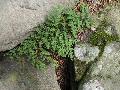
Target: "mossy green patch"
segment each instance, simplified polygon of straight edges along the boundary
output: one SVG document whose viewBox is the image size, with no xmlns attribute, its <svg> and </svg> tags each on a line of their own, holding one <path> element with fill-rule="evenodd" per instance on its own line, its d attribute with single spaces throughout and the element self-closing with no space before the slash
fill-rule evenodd
<svg viewBox="0 0 120 90">
<path fill-rule="evenodd" d="M 105 31 L 110 24 L 106 22 L 108 21 L 105 20 L 104 21 L 103 20 L 99 26 L 98 26 L 96 31 L 91 35 L 89 39 L 89 43 L 95 46 L 98 46 L 101 51 L 99 54 L 99 56 L 101 56 L 104 50 L 104 48 L 106 45 L 107 44 L 113 41 L 118 41 L 119 39 L 118 35 L 113 35 L 115 34 L 111 35 L 110 35 L 107 33 Z"/>
<path fill-rule="evenodd" d="M 80 60 L 76 59 L 75 61 L 74 59 L 75 72 L 75 79 L 76 81 L 80 81 L 83 76 L 85 72 L 87 67 L 86 62 L 81 62 Z"/>
<path fill-rule="evenodd" d="M 41 68 L 43 68 L 46 64 L 46 62 L 52 61 L 50 60 L 51 58 L 52 60 L 50 51 L 57 53 L 60 56 L 69 58 L 73 59 L 74 57 L 74 45 L 76 44 L 77 40 L 77 35 L 80 29 L 81 30 L 82 30 L 86 28 L 90 28 L 91 24 L 91 19 L 89 15 L 89 11 L 87 5 L 85 4 L 81 4 L 80 12 L 76 12 L 74 9 L 70 8 L 66 8 L 66 9 L 60 6 L 56 8 L 47 16 L 46 20 L 43 24 L 36 27 L 36 31 L 25 40 L 17 47 L 16 47 L 8 52 L 8 55 L 11 57 L 17 59 L 22 57 L 20 56 L 26 56 L 31 63 L 36 67 L 40 69 Z"/>
</svg>

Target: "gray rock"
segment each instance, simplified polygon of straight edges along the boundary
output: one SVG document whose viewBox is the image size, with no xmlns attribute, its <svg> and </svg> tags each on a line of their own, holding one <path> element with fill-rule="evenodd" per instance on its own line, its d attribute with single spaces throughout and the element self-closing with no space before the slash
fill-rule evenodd
<svg viewBox="0 0 120 90">
<path fill-rule="evenodd" d="M 33 28 L 37 26 L 40 23 L 44 22 L 45 17 L 51 9 L 55 6 L 59 4 L 66 6 L 68 6 L 73 5 L 75 0 L 0 0 L 0 51 L 4 51 L 12 48 L 19 44 L 21 42 L 29 35 L 30 31 L 33 31 Z"/>
<path fill-rule="evenodd" d="M 112 24 L 112 28 L 108 31 L 111 32 L 113 34 L 118 34 L 120 38 L 120 15 L 119 17 L 120 13 L 120 4 L 119 4 L 115 6 L 113 5 L 109 11 L 110 12 L 107 12 L 106 18 L 107 16 L 107 21 Z"/>
<path fill-rule="evenodd" d="M 83 85 L 83 90 L 104 90 L 104 89 L 98 80 L 91 80 L 89 81 Z M 81 90 L 81 89 L 80 88 L 80 90 Z"/>
<path fill-rule="evenodd" d="M 87 62 L 91 61 L 95 61 L 93 60 L 98 56 L 99 52 L 99 48 L 96 46 L 94 47 L 88 44 L 79 44 L 81 45 L 76 45 L 74 49 L 74 53 L 77 58 L 78 59 L 82 61 L 87 61 Z"/>
<path fill-rule="evenodd" d="M 95 61 L 93 60 L 98 56 L 99 52 L 99 50 L 97 46 L 90 46 L 92 45 L 85 43 L 87 44 L 78 44 L 80 45 L 77 44 L 74 49 L 74 53 L 77 59 L 74 60 L 75 72 L 75 77 L 76 75 L 75 80 L 77 81 L 81 80 L 81 79 L 85 73 L 85 72 L 87 68 L 87 63 L 91 61 Z"/>
<path fill-rule="evenodd" d="M 97 28 L 99 25 L 101 25 L 101 21 L 104 21 L 105 19 L 106 23 L 108 23 L 110 24 L 106 26 L 107 30 L 105 29 L 104 31 L 107 33 L 111 35 L 116 35 L 117 34 L 120 38 L 120 15 L 119 17 L 120 13 L 120 3 L 119 3 L 115 5 L 106 6 L 108 7 L 104 8 L 104 11 L 103 9 L 101 13 L 98 14 L 100 15 L 96 14 L 95 14 L 91 16 L 93 20 L 93 24 L 94 22 L 93 27 Z"/>
<path fill-rule="evenodd" d="M 50 65 L 45 69 L 41 71 L 36 69 L 31 65 L 26 62 L 20 62 L 12 61 L 5 59 L 5 60 L 0 62 L 0 90 L 60 90 L 60 88 L 57 82 L 56 74 L 54 69 L 55 68 Z"/>
<path fill-rule="evenodd" d="M 119 87 L 120 83 L 120 42 L 114 42 L 110 44 L 105 47 L 103 54 L 97 62 L 93 64 L 86 75 L 86 76 L 83 81 L 82 84 L 80 84 L 79 90 L 87 90 L 89 89 L 84 89 L 84 84 L 85 86 L 87 82 L 88 84 L 90 80 L 98 80 L 100 84 L 101 84 L 104 89 L 103 90 L 120 90 L 120 85 Z M 99 89 L 90 89 L 93 90 L 99 90 Z M 103 89 L 100 89 L 101 90 Z"/>
</svg>

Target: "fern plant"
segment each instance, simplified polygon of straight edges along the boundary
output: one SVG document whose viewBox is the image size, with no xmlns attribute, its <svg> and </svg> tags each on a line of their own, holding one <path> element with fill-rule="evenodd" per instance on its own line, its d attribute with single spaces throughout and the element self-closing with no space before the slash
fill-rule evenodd
<svg viewBox="0 0 120 90">
<path fill-rule="evenodd" d="M 89 28 L 91 24 L 91 21 L 89 15 L 88 9 L 86 5 L 84 4 L 85 5 L 81 5 L 81 12 L 76 12 L 75 10 L 70 8 L 62 10 L 60 12 L 54 11 L 56 12 L 54 15 L 53 13 L 47 18 L 45 23 L 37 30 L 38 36 L 42 36 L 40 37 L 42 40 L 43 46 L 48 49 L 54 50 L 53 51 L 58 53 L 60 56 L 64 57 L 68 57 L 72 58 L 74 57 L 73 48 L 74 45 L 77 41 L 77 35 L 80 29 L 87 28 Z M 59 8 L 57 9 L 59 10 Z"/>
<path fill-rule="evenodd" d="M 74 9 L 70 8 L 66 8 L 60 7 L 60 6 L 56 8 L 52 11 L 51 12 L 47 17 L 45 23 L 36 27 L 36 31 L 25 40 L 18 46 L 8 52 L 7 55 L 11 56 L 11 58 L 18 58 L 22 56 L 27 56 L 30 61 L 34 66 L 38 68 L 42 68 L 45 66 L 45 62 L 46 62 L 52 59 L 50 56 L 50 54 L 49 50 L 50 50 L 56 53 L 60 56 L 64 57 L 68 57 L 72 59 L 73 59 L 74 55 L 73 50 L 75 48 L 73 48 L 77 41 L 77 35 L 79 31 L 85 28 L 89 28 L 91 26 L 91 22 L 87 5 L 83 4 L 82 4 L 80 8 L 81 8 L 80 12 L 76 12 Z"/>
</svg>

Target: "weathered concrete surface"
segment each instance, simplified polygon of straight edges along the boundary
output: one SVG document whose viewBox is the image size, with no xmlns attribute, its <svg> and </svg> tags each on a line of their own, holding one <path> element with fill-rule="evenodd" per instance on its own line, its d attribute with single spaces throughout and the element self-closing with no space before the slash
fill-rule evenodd
<svg viewBox="0 0 120 90">
<path fill-rule="evenodd" d="M 44 22 L 45 17 L 52 8 L 53 7 L 59 4 L 66 6 L 71 5 L 73 5 L 75 0 L 0 0 L 0 51 L 4 51 L 10 49 L 14 47 L 22 41 L 27 37 L 29 32 L 34 30 L 31 28 L 33 28 L 39 24 L 40 23 Z"/>
<path fill-rule="evenodd" d="M 55 68 L 50 65 L 48 65 L 48 67 L 42 71 L 38 70 L 37 70 L 31 65 L 26 62 L 20 62 L 12 61 L 5 59 L 5 60 L 0 62 L 0 90 L 60 90 L 60 88 L 57 82 L 56 74 L 54 69 Z"/>
</svg>

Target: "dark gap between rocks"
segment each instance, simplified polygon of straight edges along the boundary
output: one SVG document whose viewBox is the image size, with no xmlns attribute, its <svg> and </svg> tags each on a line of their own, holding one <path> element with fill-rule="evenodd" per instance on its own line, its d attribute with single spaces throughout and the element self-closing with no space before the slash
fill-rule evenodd
<svg viewBox="0 0 120 90">
<path fill-rule="evenodd" d="M 56 69 L 56 73 L 58 80 L 57 80 L 59 85 L 60 85 L 61 90 L 78 90 L 76 89 L 75 80 L 75 72 L 74 65 L 73 61 L 67 59 L 65 60 L 62 61 L 62 60 L 58 63 L 61 65 L 57 68 Z M 60 62 L 63 62 L 65 63 L 62 63 L 62 66 Z"/>
<path fill-rule="evenodd" d="M 69 59 L 67 59 L 66 62 L 66 67 L 67 65 L 66 72 L 66 78 L 68 79 L 67 82 L 71 84 L 67 84 L 70 85 L 70 86 L 67 87 L 69 88 L 71 86 L 71 89 L 66 89 L 67 90 L 78 90 L 77 87 L 77 85 L 75 81 L 75 70 L 74 61 L 73 61 Z"/>
<path fill-rule="evenodd" d="M 5 52 L 0 52 L 0 61 L 3 61 L 4 55 Z"/>
<path fill-rule="evenodd" d="M 57 61 L 58 61 L 59 66 L 57 67 L 55 71 L 56 71 L 57 79 L 59 85 L 61 89 L 62 90 L 77 90 L 77 85 L 75 81 L 75 72 L 74 61 L 70 60 L 70 58 L 65 58 L 61 57 L 54 53 L 52 53 L 52 58 L 53 58 Z"/>
</svg>

